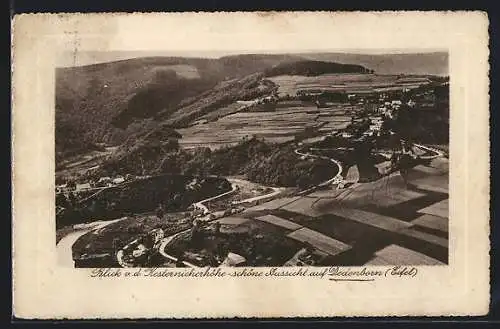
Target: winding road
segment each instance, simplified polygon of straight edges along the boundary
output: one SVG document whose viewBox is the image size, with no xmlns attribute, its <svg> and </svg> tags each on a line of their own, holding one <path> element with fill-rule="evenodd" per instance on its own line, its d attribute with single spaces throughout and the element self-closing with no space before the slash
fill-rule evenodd
<svg viewBox="0 0 500 329">
<path fill-rule="evenodd" d="M 236 184 L 237 179 L 228 179 L 231 183 L 231 190 L 209 198 L 193 203 L 194 208 L 203 209 L 203 214 L 207 215 L 204 220 L 206 222 L 212 221 L 220 218 L 216 216 L 211 219 L 208 215 L 211 213 L 205 203 L 219 199 L 227 196 L 236 192 L 238 188 Z M 174 262 L 177 262 L 177 258 L 166 253 L 165 250 L 166 245 L 176 236 L 185 233 L 191 229 L 187 229 L 172 235 L 164 238 L 161 243 L 159 247 L 159 251 L 162 256 Z M 133 267 L 133 264 L 128 263 L 123 260 L 124 252 L 123 254 L 123 247 L 116 255 L 118 263 L 123 267 Z M 196 266 L 183 260 L 183 264 L 189 267 L 196 267 Z M 129 245 L 136 242 L 138 240 L 135 240 L 126 245 Z"/>
<path fill-rule="evenodd" d="M 186 231 L 183 231 L 168 237 L 163 240 L 159 247 L 159 253 L 165 258 L 173 262 L 177 262 L 178 258 L 175 257 L 166 253 L 165 250 L 166 247 L 171 240 L 178 235 L 179 235 L 186 232 L 188 230 L 184 230 Z M 198 266 L 186 261 L 182 261 L 182 262 L 185 266 L 194 268 L 198 268 Z"/>
<path fill-rule="evenodd" d="M 298 193 L 300 194 L 306 194 L 318 188 L 326 186 L 333 184 L 341 184 L 343 181 L 342 173 L 343 169 L 341 164 L 338 160 L 324 156 L 320 156 L 309 153 L 304 153 L 299 149 L 295 149 L 295 153 L 300 156 L 305 157 L 321 158 L 322 159 L 328 160 L 334 163 L 338 166 L 338 172 L 335 176 L 328 180 L 324 182 L 305 190 Z M 444 157 L 444 152 L 437 149 L 433 148 L 420 144 L 412 144 L 416 147 L 428 152 L 432 152 L 435 154 L 431 155 L 420 156 L 418 157 L 424 160 L 431 160 L 440 157 Z"/>
<path fill-rule="evenodd" d="M 300 194 L 303 194 L 308 193 L 318 188 L 328 186 L 332 184 L 337 184 L 342 182 L 343 180 L 342 175 L 342 171 L 343 169 L 341 164 L 338 160 L 324 156 L 320 156 L 309 153 L 302 153 L 299 149 L 295 149 L 295 153 L 300 156 L 305 157 L 319 158 L 322 159 L 330 161 L 337 165 L 338 169 L 338 170 L 337 174 L 328 180 L 310 188 L 300 192 Z"/>
<path fill-rule="evenodd" d="M 59 241 L 56 246 L 57 251 L 58 263 L 65 267 L 74 267 L 74 263 L 72 251 L 72 248 L 74 244 L 79 238 L 87 233 L 94 231 L 97 231 L 113 223 L 123 220 L 125 218 L 120 218 L 114 220 L 93 222 L 89 224 L 78 225 L 78 230 L 67 235 Z M 229 195 L 233 193 L 237 190 L 237 185 L 233 183 L 231 190 L 209 198 L 194 203 L 195 207 L 202 209 L 206 215 L 209 213 L 208 208 L 203 204 Z M 117 254 L 118 261 L 122 266 L 127 267 L 127 264 L 122 259 L 123 253 L 121 249 Z M 171 240 L 166 239 L 167 243 Z M 101 191 L 97 192 L 101 194 Z M 173 239 L 173 236 L 169 237 Z"/>
<path fill-rule="evenodd" d="M 319 156 L 307 153 L 303 153 L 296 149 L 295 153 L 301 156 L 326 159 L 336 164 L 338 168 L 338 172 L 334 177 L 307 190 L 301 192 L 301 193 L 310 191 L 316 188 L 329 185 L 335 182 L 342 182 L 342 167 L 339 161 L 323 156 Z M 203 203 L 217 199 L 228 195 L 236 190 L 236 184 L 240 183 L 241 184 L 247 182 L 234 178 L 228 179 L 232 184 L 233 190 L 214 197 L 200 201 L 195 204 L 198 208 L 204 209 L 206 214 L 210 211 L 208 209 Z M 177 262 L 177 258 L 165 252 L 165 249 L 172 239 L 190 230 L 188 229 L 165 238 L 159 246 L 159 251 L 162 256 L 174 262 Z M 270 187 L 274 190 L 271 193 L 234 202 L 232 204 L 241 204 L 249 202 L 252 202 L 276 196 L 282 192 L 283 188 Z M 121 265 L 125 267 L 130 266 L 129 264 L 125 264 L 122 259 L 123 253 L 119 253 L 118 260 Z M 189 267 L 196 267 L 196 266 L 183 260 L 183 264 Z M 211 220 L 206 221 L 212 221 L 217 219 L 220 217 L 216 217 Z"/>
<path fill-rule="evenodd" d="M 233 183 L 231 185 L 231 190 L 215 196 L 197 202 L 193 204 L 195 208 L 201 209 L 203 210 L 203 214 L 207 214 L 209 213 L 209 209 L 204 205 L 204 203 L 216 200 L 229 195 L 233 193 L 237 190 L 237 185 Z"/>
<path fill-rule="evenodd" d="M 236 205 L 258 201 L 276 196 L 285 190 L 285 188 L 271 187 L 270 187 L 273 191 L 267 194 L 262 195 L 232 202 L 233 205 Z M 243 184 L 248 184 L 248 182 L 244 180 L 235 178 L 228 178 L 228 179 L 231 183 L 245 185 Z"/>
<path fill-rule="evenodd" d="M 74 263 L 72 251 L 72 248 L 74 244 L 79 238 L 87 233 L 101 229 L 111 224 L 125 219 L 126 217 L 108 221 L 100 221 L 82 225 L 77 225 L 80 229 L 67 235 L 58 242 L 56 246 L 58 260 L 58 264 L 64 267 L 70 267 L 74 268 Z"/>
</svg>

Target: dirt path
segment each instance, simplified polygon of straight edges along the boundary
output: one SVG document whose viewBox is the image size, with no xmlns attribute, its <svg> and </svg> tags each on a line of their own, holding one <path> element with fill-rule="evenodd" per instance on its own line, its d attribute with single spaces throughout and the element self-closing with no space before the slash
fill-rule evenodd
<svg viewBox="0 0 500 329">
<path fill-rule="evenodd" d="M 232 185 L 231 183 L 231 190 L 215 196 L 213 197 L 208 198 L 195 203 L 194 204 L 195 207 L 201 209 L 202 209 L 204 214 L 208 214 L 209 213 L 209 209 L 203 204 L 207 202 L 213 201 L 215 200 L 231 194 L 235 192 L 237 190 L 237 186 L 233 183 Z"/>
</svg>

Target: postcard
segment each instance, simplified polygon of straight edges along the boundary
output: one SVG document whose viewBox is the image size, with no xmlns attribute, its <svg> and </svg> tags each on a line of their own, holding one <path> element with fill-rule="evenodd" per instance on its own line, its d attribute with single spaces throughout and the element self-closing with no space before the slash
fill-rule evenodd
<svg viewBox="0 0 500 329">
<path fill-rule="evenodd" d="M 484 12 L 233 12 L 201 13 L 31 14 L 14 16 L 12 45 L 13 242 L 14 315 L 24 319 L 199 318 L 225 318 L 485 315 L 489 305 L 489 146 L 488 18 Z"/>
</svg>

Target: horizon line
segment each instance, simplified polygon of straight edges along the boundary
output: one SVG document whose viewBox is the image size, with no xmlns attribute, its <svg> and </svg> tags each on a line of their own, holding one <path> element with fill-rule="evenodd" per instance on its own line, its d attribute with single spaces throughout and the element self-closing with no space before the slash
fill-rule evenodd
<svg viewBox="0 0 500 329">
<path fill-rule="evenodd" d="M 403 49 L 333 49 L 331 50 L 272 50 L 252 52 L 224 50 L 222 51 L 215 50 L 197 51 L 184 50 L 180 51 L 140 50 L 85 51 L 79 51 L 79 58 L 75 61 L 74 52 L 65 52 L 59 56 L 56 67 L 66 68 L 108 63 L 119 61 L 152 57 L 176 57 L 206 59 L 218 59 L 229 56 L 250 55 L 296 55 L 329 54 L 370 56 L 411 55 L 450 54 L 446 49 Z"/>
</svg>

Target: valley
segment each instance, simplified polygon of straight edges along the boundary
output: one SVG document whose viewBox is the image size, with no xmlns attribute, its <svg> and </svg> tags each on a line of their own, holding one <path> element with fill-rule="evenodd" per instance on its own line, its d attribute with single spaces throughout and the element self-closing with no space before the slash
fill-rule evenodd
<svg viewBox="0 0 500 329">
<path fill-rule="evenodd" d="M 358 265 L 392 262 L 391 257 L 407 262 L 447 263 L 447 207 L 440 205 L 448 199 L 448 134 L 449 110 L 447 78 L 429 75 L 384 75 L 358 65 L 343 65 L 288 56 L 269 55 L 215 60 L 171 58 L 140 59 L 66 70 L 61 82 L 59 104 L 72 104 L 72 109 L 62 106 L 56 112 L 56 146 L 59 156 L 56 179 L 58 185 L 65 184 L 58 194 L 57 229 L 70 235 L 59 234 L 58 248 L 71 248 L 75 266 L 115 267 L 120 266 L 174 267 L 235 266 Z M 98 111 L 80 140 L 90 145 L 86 149 L 79 144 L 59 141 L 63 133 Z M 63 84 L 70 73 L 79 75 L 78 81 L 96 86 L 83 97 L 76 85 Z M 97 92 L 97 80 L 107 74 L 116 73 L 125 80 L 104 82 L 112 97 Z M 78 224 L 117 220 L 99 228 L 78 229 Z M 65 127 L 58 134 L 58 116 Z M 120 86 L 120 93 L 110 89 L 111 84 Z M 97 184 L 107 177 L 114 183 Z"/>
</svg>

